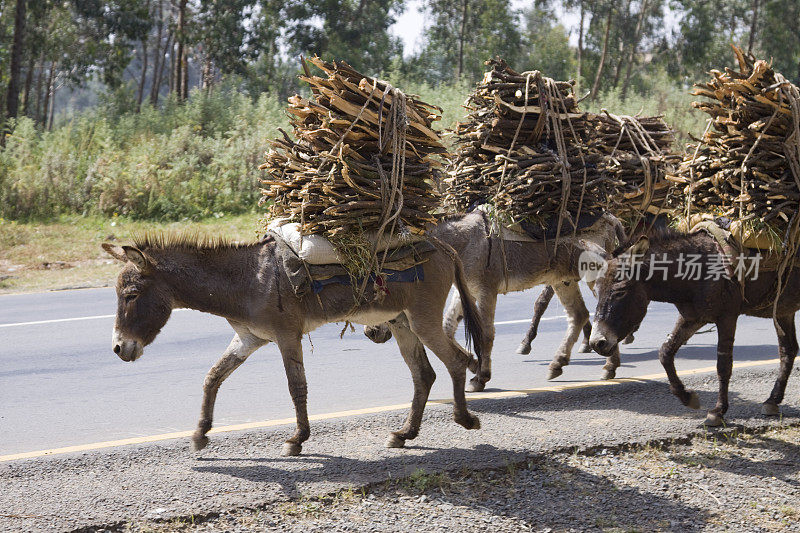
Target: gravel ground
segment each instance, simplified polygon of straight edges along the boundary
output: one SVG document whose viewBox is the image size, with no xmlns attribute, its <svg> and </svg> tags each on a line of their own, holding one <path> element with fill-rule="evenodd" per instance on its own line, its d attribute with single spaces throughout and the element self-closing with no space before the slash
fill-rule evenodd
<svg viewBox="0 0 800 533">
<path fill-rule="evenodd" d="M 738 370 L 732 383 L 727 433 L 707 433 L 701 424 L 706 412 L 686 409 L 673 397 L 663 381 L 644 381 L 470 402 L 471 409 L 482 418 L 483 429 L 469 432 L 452 422 L 452 405 L 428 405 L 421 435 L 404 449 L 386 449 L 384 443 L 388 430 L 401 426 L 404 411 L 312 422 L 312 436 L 299 457 L 280 458 L 281 445 L 294 428 L 284 427 L 214 435 L 208 449 L 195 455 L 186 439 L 0 463 L 0 531 L 94 531 L 177 527 L 189 516 L 206 528 L 236 529 L 236 521 L 243 520 L 242 528 L 290 530 L 324 529 L 387 530 L 519 530 L 524 528 L 566 530 L 638 527 L 644 530 L 717 530 L 723 522 L 740 531 L 773 524 L 778 529 L 797 498 L 798 438 L 769 432 L 800 424 L 797 393 L 800 375 L 791 380 L 781 419 L 762 417 L 759 408 L 774 383 L 774 368 Z M 717 384 L 714 374 L 687 376 L 686 385 L 698 391 L 703 406 L 714 404 Z M 666 453 L 652 447 L 655 443 L 672 443 Z M 697 437 L 693 449 L 679 447 Z M 757 436 L 731 436 L 732 430 Z"/>
<path fill-rule="evenodd" d="M 532 457 L 523 463 L 488 471 L 460 471 L 452 473 L 427 473 L 420 469 L 407 478 L 382 483 L 356 491 L 349 489 L 320 498 L 303 498 L 254 510 L 231 512 L 194 524 L 185 519 L 162 522 L 130 522 L 121 528 L 128 531 L 235 531 L 266 530 L 302 532 L 313 531 L 601 531 L 800 531 L 800 426 L 791 426 L 755 434 L 745 434 L 732 430 L 695 438 L 688 444 L 634 446 L 626 450 L 603 448 L 590 452 Z"/>
</svg>

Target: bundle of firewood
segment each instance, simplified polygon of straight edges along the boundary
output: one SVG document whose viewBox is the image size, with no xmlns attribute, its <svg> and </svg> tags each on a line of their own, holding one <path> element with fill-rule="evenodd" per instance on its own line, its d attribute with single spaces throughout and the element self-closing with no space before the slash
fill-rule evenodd
<svg viewBox="0 0 800 533">
<path fill-rule="evenodd" d="M 529 222 L 548 225 L 559 219 L 575 222 L 583 215 L 596 215 L 608 210 L 647 209 L 651 200 L 663 197 L 668 185 L 664 178 L 668 164 L 675 162 L 669 148 L 673 141 L 672 132 L 660 117 L 620 117 L 606 113 L 599 115 L 583 113 L 579 110 L 571 82 L 561 82 L 545 77 L 538 71 L 516 73 L 501 59 L 486 62 L 491 68 L 466 103 L 470 114 L 456 129 L 458 150 L 447 180 L 447 203 L 457 210 L 466 210 L 483 203 L 491 204 L 498 216 L 509 222 Z"/>
<path fill-rule="evenodd" d="M 373 231 L 399 234 L 423 234 L 427 224 L 435 220 L 432 213 L 440 202 L 437 183 L 441 165 L 433 156 L 447 152 L 437 132 L 431 129 L 432 123 L 440 118 L 441 109 L 404 94 L 386 83 L 363 75 L 344 62 L 326 62 L 314 57 L 308 61 L 323 71 L 328 77 L 313 76 L 304 60 L 305 75 L 300 78 L 311 85 L 311 98 L 291 96 L 288 107 L 295 138 L 282 131 L 283 137 L 274 140 L 262 166 L 269 175 L 263 180 L 262 203 L 268 202 L 269 218 L 285 217 L 300 223 L 304 234 L 321 234 L 330 238 Z"/>
<path fill-rule="evenodd" d="M 783 236 L 800 206 L 800 140 L 798 130 L 800 118 L 800 94 L 795 86 L 773 70 L 768 62 L 756 59 L 734 47 L 739 69 L 712 70 L 713 79 L 707 83 L 697 84 L 693 95 L 706 97 L 710 101 L 694 102 L 693 106 L 711 115 L 709 128 L 697 145 L 690 146 L 677 174 L 669 178 L 684 187 L 686 202 L 683 207 L 686 213 L 706 213 L 728 217 L 757 230 L 763 230 Z"/>
<path fill-rule="evenodd" d="M 646 211 L 656 214 L 666 205 L 672 184 L 666 179 L 668 173 L 674 171 L 681 159 L 672 149 L 674 133 L 661 116 L 647 117 L 614 115 L 604 110 L 600 114 L 592 115 L 593 130 L 589 144 L 589 148 L 605 155 L 602 162 L 602 171 L 612 177 L 617 186 L 613 212 L 622 218 L 629 218 Z"/>
</svg>

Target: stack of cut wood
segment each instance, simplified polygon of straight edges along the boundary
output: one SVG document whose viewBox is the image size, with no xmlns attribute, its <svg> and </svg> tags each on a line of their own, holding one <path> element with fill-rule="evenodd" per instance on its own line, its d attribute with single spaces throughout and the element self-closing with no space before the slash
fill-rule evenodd
<svg viewBox="0 0 800 533">
<path fill-rule="evenodd" d="M 482 203 L 491 204 L 499 217 L 509 223 L 526 222 L 548 226 L 560 218 L 574 224 L 584 215 L 597 215 L 607 210 L 647 209 L 650 200 L 666 193 L 665 168 L 675 159 L 669 152 L 673 134 L 660 117 L 619 117 L 609 114 L 596 115 L 580 112 L 573 90 L 573 82 L 560 82 L 545 77 L 538 71 L 516 73 L 501 59 L 486 62 L 491 68 L 466 103 L 469 113 L 466 120 L 456 127 L 458 150 L 447 180 L 447 202 L 461 212 Z"/>
<path fill-rule="evenodd" d="M 697 85 L 693 95 L 707 97 L 710 101 L 694 102 L 693 106 L 709 114 L 712 123 L 698 144 L 689 148 L 677 174 L 669 178 L 685 188 L 685 213 L 706 213 L 728 217 L 753 229 L 766 231 L 783 236 L 800 206 L 800 172 L 798 126 L 800 106 L 797 88 L 776 73 L 766 61 L 758 60 L 734 47 L 739 69 L 712 70 L 713 80 Z"/>
<path fill-rule="evenodd" d="M 304 60 L 305 75 L 300 78 L 311 85 L 312 98 L 296 96 L 289 98 L 289 111 L 295 139 L 282 131 L 283 137 L 272 141 L 263 169 L 267 169 L 268 177 L 263 179 L 262 202 L 270 201 L 268 207 L 270 218 L 285 217 L 300 223 L 304 234 L 320 234 L 332 238 L 377 231 L 387 236 L 394 227 L 394 234 L 423 234 L 427 224 L 434 221 L 433 210 L 441 204 L 436 182 L 442 165 L 433 156 L 447 152 L 438 134 L 431 127 L 433 122 L 440 119 L 441 109 L 404 94 L 386 83 L 362 75 L 344 62 L 326 62 L 314 57 L 308 61 L 323 71 L 328 77 L 313 76 Z"/>
<path fill-rule="evenodd" d="M 648 117 L 615 115 L 603 110 L 601 114 L 591 116 L 594 128 L 589 147 L 605 155 L 602 165 L 603 171 L 612 177 L 619 186 L 615 200 L 614 213 L 625 219 L 645 211 L 656 214 L 664 207 L 672 184 L 666 178 L 667 174 L 675 170 L 681 158 L 671 150 L 674 140 L 673 132 L 661 116 Z"/>
</svg>

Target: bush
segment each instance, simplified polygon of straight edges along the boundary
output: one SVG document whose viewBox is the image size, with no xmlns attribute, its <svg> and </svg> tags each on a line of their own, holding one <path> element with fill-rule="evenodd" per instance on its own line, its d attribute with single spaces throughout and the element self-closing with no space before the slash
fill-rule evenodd
<svg viewBox="0 0 800 533">
<path fill-rule="evenodd" d="M 269 139 L 277 134 L 277 128 L 287 125 L 282 102 L 264 94 L 256 102 L 232 89 L 224 87 L 210 94 L 195 90 L 184 106 L 168 100 L 162 110 L 144 106 L 141 113 L 125 112 L 116 117 L 105 106 L 76 117 L 50 132 L 38 132 L 30 119 L 20 119 L 7 139 L 7 148 L 0 152 L 0 217 L 8 219 L 48 218 L 62 214 L 121 214 L 136 218 L 168 220 L 204 217 L 218 212 L 237 213 L 253 209 L 259 197 L 258 168 Z"/>
<path fill-rule="evenodd" d="M 231 86 L 220 87 L 210 94 L 195 90 L 183 105 L 169 98 L 160 109 L 145 104 L 139 114 L 124 110 L 124 106 L 103 105 L 69 120 L 50 132 L 39 132 L 29 118 L 18 119 L 4 149 L 0 151 L 0 218 L 11 220 L 49 218 L 64 214 L 121 214 L 137 219 L 175 220 L 200 218 L 219 213 L 233 214 L 253 210 L 259 198 L 259 167 L 269 139 L 278 135 L 277 127 L 288 127 L 283 101 L 263 93 L 256 101 Z M 677 131 L 676 149 L 680 150 L 688 139 L 687 131 L 699 136 L 705 126 L 705 115 L 692 109 L 687 88 L 678 87 L 663 77 L 644 80 L 647 89 L 636 88 L 646 95 L 631 92 L 623 102 L 618 89 L 604 93 L 594 102 L 584 102 L 583 109 L 599 112 L 603 107 L 617 114 L 664 114 L 667 122 Z M 465 114 L 462 104 L 474 86 L 463 82 L 435 86 L 399 80 L 398 86 L 445 110 L 437 129 L 452 128 Z"/>
</svg>

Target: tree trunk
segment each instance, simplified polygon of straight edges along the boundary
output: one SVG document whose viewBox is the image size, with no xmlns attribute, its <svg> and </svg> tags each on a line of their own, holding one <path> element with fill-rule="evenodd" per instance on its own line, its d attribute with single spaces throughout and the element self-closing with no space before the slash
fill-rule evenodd
<svg viewBox="0 0 800 533">
<path fill-rule="evenodd" d="M 632 36 L 628 36 L 624 34 L 624 26 L 623 31 L 619 39 L 618 51 L 619 57 L 614 70 L 613 86 L 615 89 L 618 85 L 623 71 L 623 67 L 626 63 L 628 47 L 625 42 L 626 37 L 632 38 Z M 624 12 L 624 16 L 626 20 L 630 15 L 630 10 L 632 2 L 633 1 L 629 0 L 625 3 Z"/>
<path fill-rule="evenodd" d="M 169 93 L 172 94 L 175 92 L 175 55 L 177 47 L 176 43 L 173 43 L 170 49 L 170 57 L 169 82 Z"/>
<path fill-rule="evenodd" d="M 154 107 L 157 105 L 163 80 L 164 72 L 167 61 L 166 55 L 172 48 L 172 35 L 170 32 L 167 36 L 167 40 L 163 49 L 160 62 L 160 67 L 157 74 L 154 87 L 151 93 L 151 103 Z"/>
<path fill-rule="evenodd" d="M 759 4 L 759 0 L 753 0 L 752 5 L 752 10 L 753 12 L 751 22 L 749 39 L 748 46 L 748 53 L 752 53 L 753 46 L 754 46 L 758 16 Z"/>
<path fill-rule="evenodd" d="M 186 80 L 185 71 L 185 16 L 187 0 L 180 0 L 178 6 L 178 15 L 176 29 L 176 37 L 177 49 L 175 54 L 173 79 L 174 81 L 174 91 L 179 101 L 183 100 L 185 92 L 183 84 Z"/>
<path fill-rule="evenodd" d="M 649 0 L 642 0 L 641 7 L 629 53 L 628 61 L 626 69 L 626 74 L 621 93 L 621 98 L 624 102 L 626 98 L 632 72 L 632 68 L 635 58 L 636 51 L 641 38 L 641 34 L 643 22 L 648 6 Z"/>
<path fill-rule="evenodd" d="M 35 66 L 35 59 L 32 53 L 29 52 L 30 57 L 29 58 L 26 73 L 25 83 L 23 93 L 23 101 L 22 112 L 24 116 L 29 116 L 31 106 L 30 105 L 31 90 L 33 81 Z"/>
<path fill-rule="evenodd" d="M 468 8 L 468 0 L 462 0 L 462 7 L 460 27 L 459 38 L 458 57 L 457 74 L 456 72 L 457 78 L 461 78 L 463 73 L 464 45 L 465 43 L 466 23 Z"/>
<path fill-rule="evenodd" d="M 578 96 L 580 96 L 580 88 L 582 73 L 583 45 L 584 29 L 585 9 L 583 0 L 580 0 L 580 17 L 578 37 L 577 60 L 577 70 L 575 91 Z"/>
<path fill-rule="evenodd" d="M 181 100 L 186 101 L 188 98 L 188 69 L 187 48 L 184 44 L 183 53 L 180 59 L 181 71 Z"/>
<path fill-rule="evenodd" d="M 156 35 L 155 48 L 153 52 L 153 73 L 151 81 L 150 100 L 151 105 L 154 106 L 157 104 L 160 81 L 161 59 L 163 54 L 162 50 L 163 26 L 163 0 L 158 0 L 157 17 L 157 31 Z"/>
<path fill-rule="evenodd" d="M 613 11 L 613 7 L 610 5 L 606 20 L 605 29 L 600 59 L 591 92 L 591 99 L 595 99 L 600 87 L 600 82 L 606 59 L 608 50 L 607 50 Z"/>
<path fill-rule="evenodd" d="M 42 99 L 43 79 L 45 75 L 45 66 L 44 61 L 42 58 L 39 62 L 38 73 L 36 85 L 36 107 L 34 113 L 34 119 L 37 124 L 41 124 L 42 106 Z"/>
<path fill-rule="evenodd" d="M 41 123 L 44 128 L 48 128 L 51 116 L 51 105 L 53 94 L 53 84 L 55 68 L 55 63 L 51 62 L 48 76 L 47 85 L 45 89 L 45 99 L 42 112 Z"/>
<path fill-rule="evenodd" d="M 211 59 L 206 49 L 204 56 L 202 71 L 202 89 L 207 92 L 210 92 L 211 88 L 213 85 L 213 68 Z"/>
<path fill-rule="evenodd" d="M 148 66 L 148 47 L 147 38 L 145 38 L 142 43 L 142 65 L 141 76 L 139 82 L 137 97 L 137 101 L 136 112 L 139 113 L 141 109 L 141 105 L 143 98 Z"/>
<path fill-rule="evenodd" d="M 14 32 L 10 55 L 9 79 L 7 89 L 5 114 L 7 118 L 14 118 L 18 115 L 19 101 L 19 82 L 24 42 L 26 11 L 26 0 L 17 0 L 16 4 L 14 26 Z M 5 145 L 5 135 L 3 131 L 0 131 L 0 144 Z"/>
</svg>

